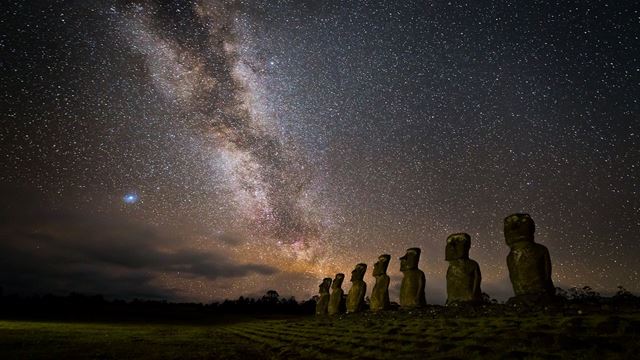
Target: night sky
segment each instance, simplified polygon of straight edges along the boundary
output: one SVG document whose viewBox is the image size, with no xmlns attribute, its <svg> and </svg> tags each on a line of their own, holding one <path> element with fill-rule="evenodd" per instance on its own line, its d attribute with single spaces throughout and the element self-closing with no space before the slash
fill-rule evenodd
<svg viewBox="0 0 640 360">
<path fill-rule="evenodd" d="M 511 296 L 502 226 L 504 216 L 517 212 L 529 212 L 536 222 L 536 240 L 550 248 L 555 286 L 567 287 L 588 285 L 606 294 L 621 284 L 634 293 L 640 289 L 640 14 L 634 1 L 246 1 L 7 1 L 3 2 L 0 19 L 1 122 L 0 137 L 0 284 L 6 293 L 101 293 L 111 297 L 206 301 L 260 295 L 270 289 L 305 300 L 316 293 L 322 278 L 340 272 L 348 274 L 359 261 L 373 265 L 379 254 L 390 253 L 391 299 L 396 302 L 401 276 L 398 259 L 408 247 L 422 247 L 421 267 L 427 276 L 427 302 L 442 303 L 445 297 L 444 243 L 449 233 L 466 232 L 472 236 L 471 257 L 481 265 L 483 290 L 499 300 Z M 370 269 L 365 279 L 373 287 Z"/>
</svg>

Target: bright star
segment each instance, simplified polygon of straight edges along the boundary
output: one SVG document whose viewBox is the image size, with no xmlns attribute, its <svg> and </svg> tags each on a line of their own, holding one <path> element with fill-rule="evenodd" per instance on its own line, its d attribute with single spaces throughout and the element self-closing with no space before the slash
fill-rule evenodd
<svg viewBox="0 0 640 360">
<path fill-rule="evenodd" d="M 132 204 L 137 202 L 139 198 L 137 194 L 133 193 L 129 193 L 123 196 L 123 201 L 128 204 Z"/>
</svg>

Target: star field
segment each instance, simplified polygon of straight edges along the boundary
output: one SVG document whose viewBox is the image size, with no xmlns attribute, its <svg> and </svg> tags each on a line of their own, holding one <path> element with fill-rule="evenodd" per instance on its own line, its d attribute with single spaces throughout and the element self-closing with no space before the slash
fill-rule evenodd
<svg viewBox="0 0 640 360">
<path fill-rule="evenodd" d="M 380 254 L 389 253 L 392 299 L 400 280 L 398 257 L 409 247 L 422 247 L 421 267 L 427 276 L 427 302 L 442 302 L 445 296 L 444 239 L 453 232 L 468 232 L 472 238 L 471 257 L 480 263 L 484 291 L 501 300 L 511 295 L 501 220 L 513 212 L 528 212 L 536 222 L 536 240 L 550 249 L 556 287 L 589 286 L 606 293 L 621 285 L 634 292 L 640 291 L 639 241 L 640 227 L 640 40 L 640 13 L 632 2 L 578 1 L 454 2 L 440 1 L 364 2 L 233 1 L 205 0 L 197 1 L 12 1 L 3 7 L 0 32 L 2 113 L 0 179 L 3 194 L 2 253 L 19 260 L 0 267 L 0 285 L 11 291 L 89 291 L 99 282 L 113 296 L 153 296 L 202 301 L 264 293 L 268 288 L 303 300 L 314 294 L 321 279 L 339 272 L 348 274 L 359 261 L 372 265 Z M 58 271 L 43 271 L 42 261 Z M 364 281 L 374 283 L 369 271 Z"/>
</svg>

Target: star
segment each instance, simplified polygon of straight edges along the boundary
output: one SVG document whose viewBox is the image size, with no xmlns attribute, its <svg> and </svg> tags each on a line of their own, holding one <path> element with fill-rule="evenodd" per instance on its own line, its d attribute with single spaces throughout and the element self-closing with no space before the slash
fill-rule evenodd
<svg viewBox="0 0 640 360">
<path fill-rule="evenodd" d="M 135 193 L 128 193 L 124 195 L 122 199 L 126 204 L 133 204 L 139 201 L 139 196 Z"/>
</svg>

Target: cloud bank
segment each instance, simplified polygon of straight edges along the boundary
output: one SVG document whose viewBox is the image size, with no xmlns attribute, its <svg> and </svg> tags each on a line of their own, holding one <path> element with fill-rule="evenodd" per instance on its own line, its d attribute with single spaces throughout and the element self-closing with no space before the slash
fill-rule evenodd
<svg viewBox="0 0 640 360">
<path fill-rule="evenodd" d="M 271 275 L 277 272 L 275 268 L 262 264 L 234 262 L 226 253 L 185 247 L 183 241 L 159 232 L 152 228 L 117 217 L 59 210 L 24 199 L 20 206 L 3 206 L 0 210 L 0 286 L 4 287 L 6 292 L 33 293 L 64 293 L 73 291 L 89 293 L 100 293 L 111 297 L 179 298 L 180 294 L 160 280 L 166 276 L 176 276 L 181 278 L 211 280 L 242 277 L 252 274 Z"/>
</svg>

